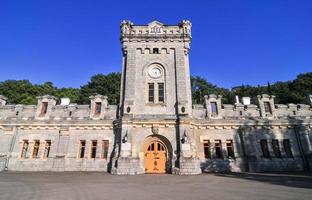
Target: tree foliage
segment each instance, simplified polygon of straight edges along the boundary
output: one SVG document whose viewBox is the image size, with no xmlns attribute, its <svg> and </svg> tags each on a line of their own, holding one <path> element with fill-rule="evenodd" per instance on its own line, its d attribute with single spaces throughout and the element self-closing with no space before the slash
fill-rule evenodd
<svg viewBox="0 0 312 200">
<path fill-rule="evenodd" d="M 40 96 L 48 94 L 59 98 L 66 97 L 70 98 L 72 103 L 89 104 L 89 96 L 96 94 L 108 95 L 110 104 L 118 104 L 119 102 L 120 93 L 121 73 L 111 73 L 106 75 L 102 74 L 99 74 L 92 76 L 89 82 L 79 88 L 58 88 L 54 86 L 52 82 L 46 82 L 42 84 L 33 84 L 27 80 L 7 80 L 0 83 L 0 93 L 8 98 L 8 103 L 15 104 L 36 104 L 36 96 Z M 235 94 L 241 97 L 245 96 L 254 97 L 260 94 L 271 94 L 276 96 L 276 103 L 306 103 L 306 97 L 310 94 L 312 94 L 312 73 L 299 74 L 296 79 L 292 81 L 281 82 L 277 82 L 273 84 L 269 83 L 264 86 L 256 86 L 244 85 L 228 89 L 216 86 L 199 76 L 195 76 L 191 77 L 191 83 L 193 102 L 195 104 L 203 104 L 203 96 L 209 94 L 215 94 L 222 95 L 222 103 L 234 103 Z"/>
</svg>

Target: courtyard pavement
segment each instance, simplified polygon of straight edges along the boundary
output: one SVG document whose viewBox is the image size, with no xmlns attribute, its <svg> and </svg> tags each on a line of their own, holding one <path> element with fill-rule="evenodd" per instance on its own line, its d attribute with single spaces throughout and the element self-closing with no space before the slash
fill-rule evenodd
<svg viewBox="0 0 312 200">
<path fill-rule="evenodd" d="M 153 175 L 121 176 L 117 176 L 104 173 L 78 172 L 61 172 L 57 173 L 49 172 L 21 172 L 2 172 L 0 175 L 0 200 L 69 200 L 73 199 L 78 200 L 95 200 L 99 199 L 104 200 L 108 199 L 113 200 L 200 200 L 206 200 L 215 199 L 222 200 L 231 199 L 236 200 L 240 199 L 244 200 L 263 199 L 267 200 L 276 199 L 294 199 L 299 200 L 303 199 L 312 200 L 312 178 L 311 174 L 261 174 L 255 173 L 241 174 L 237 173 L 221 174 L 206 174 L 195 176 Z"/>
</svg>

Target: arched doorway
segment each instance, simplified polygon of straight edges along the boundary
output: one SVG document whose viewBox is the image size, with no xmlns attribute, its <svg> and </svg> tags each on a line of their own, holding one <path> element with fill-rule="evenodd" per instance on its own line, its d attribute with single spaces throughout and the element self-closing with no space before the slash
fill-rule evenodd
<svg viewBox="0 0 312 200">
<path fill-rule="evenodd" d="M 167 170 L 166 167 L 168 155 L 168 150 L 166 146 L 163 142 L 158 139 L 153 139 L 155 140 L 151 140 L 146 144 L 145 149 L 144 164 L 146 173 L 166 173 Z"/>
</svg>

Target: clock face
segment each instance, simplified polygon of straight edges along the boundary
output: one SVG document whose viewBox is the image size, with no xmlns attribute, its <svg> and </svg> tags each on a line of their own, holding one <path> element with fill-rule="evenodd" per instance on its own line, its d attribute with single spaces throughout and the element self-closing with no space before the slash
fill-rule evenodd
<svg viewBox="0 0 312 200">
<path fill-rule="evenodd" d="M 157 78 L 161 77 L 161 70 L 158 68 L 151 68 L 149 71 L 149 75 L 153 78 Z"/>
</svg>

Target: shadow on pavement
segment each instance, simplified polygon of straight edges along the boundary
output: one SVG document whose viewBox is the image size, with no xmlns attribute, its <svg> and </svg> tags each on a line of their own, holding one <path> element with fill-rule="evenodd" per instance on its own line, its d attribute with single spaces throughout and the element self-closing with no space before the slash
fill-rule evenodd
<svg viewBox="0 0 312 200">
<path fill-rule="evenodd" d="M 276 173 L 272 174 L 262 173 L 216 173 L 215 176 L 230 178 L 244 179 L 254 181 L 262 182 L 277 185 L 300 188 L 305 188 L 312 189 L 312 174 L 310 173 L 292 173 L 288 174 L 284 173 L 282 174 Z"/>
</svg>

